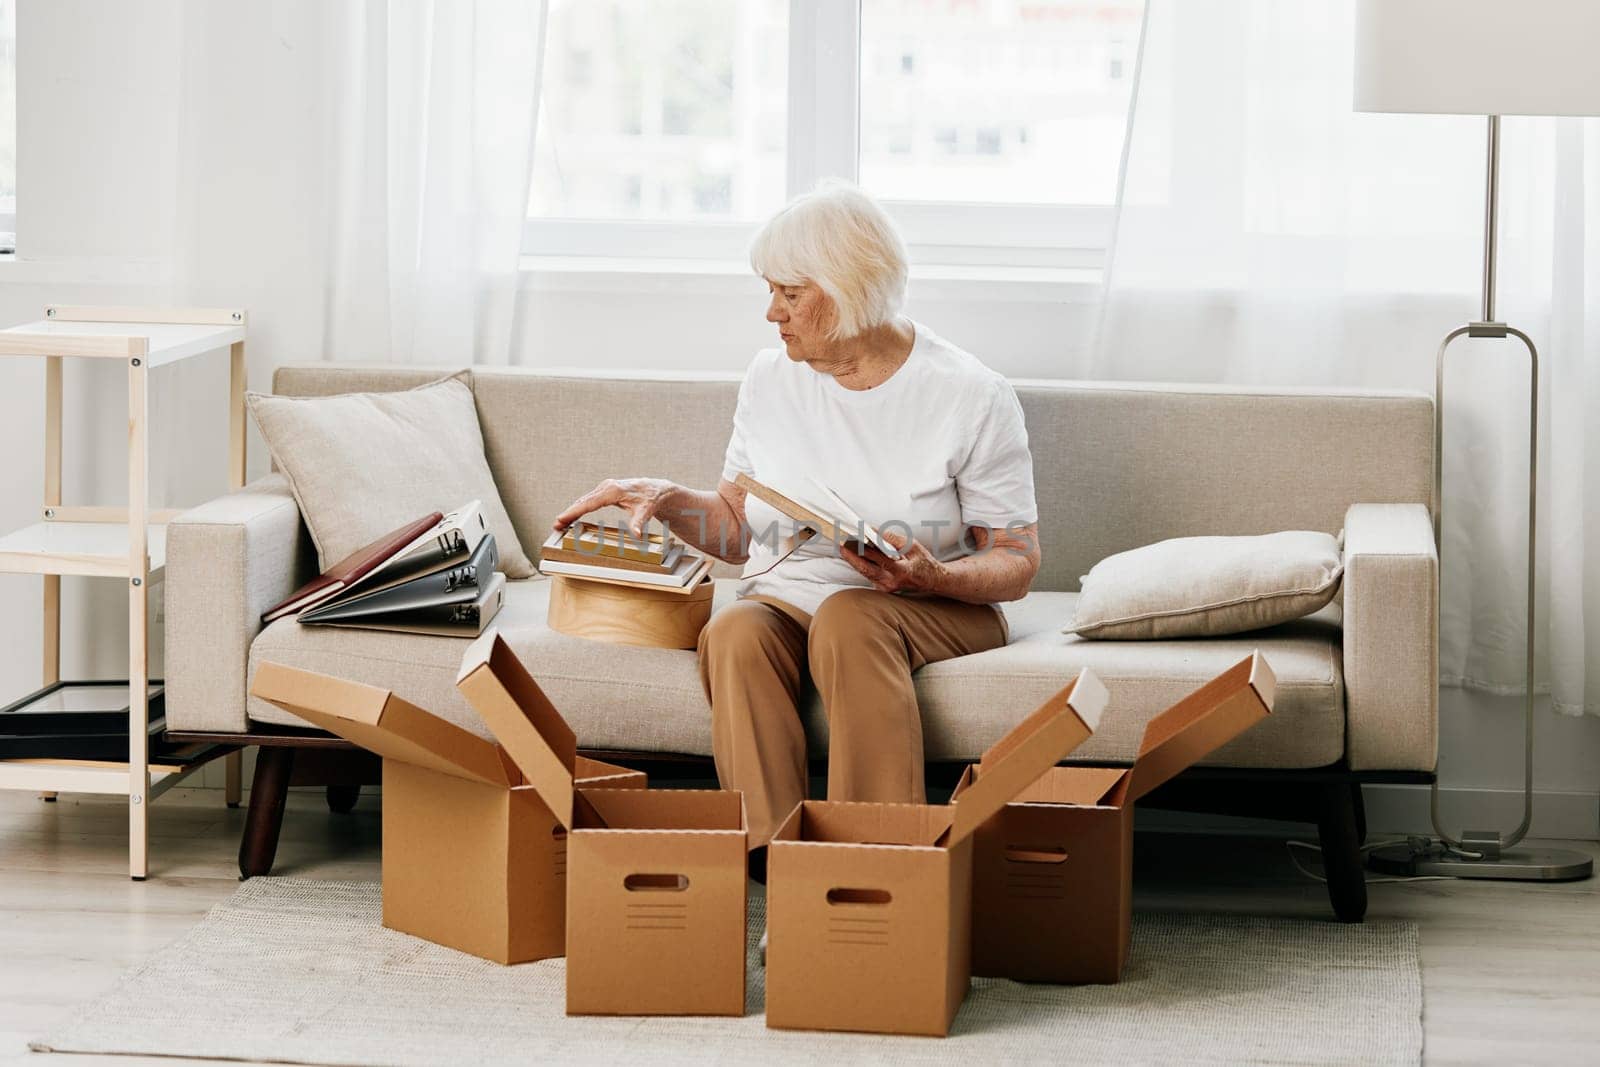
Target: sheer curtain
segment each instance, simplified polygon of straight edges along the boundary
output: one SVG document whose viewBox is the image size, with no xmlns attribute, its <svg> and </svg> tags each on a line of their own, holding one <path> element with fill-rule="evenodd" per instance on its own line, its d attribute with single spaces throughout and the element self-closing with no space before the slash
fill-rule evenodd
<svg viewBox="0 0 1600 1067">
<path fill-rule="evenodd" d="M 184 298 L 250 305 L 255 310 L 252 364 L 324 358 L 453 363 L 508 362 L 535 133 L 546 12 L 543 0 L 365 0 L 329 4 L 290 0 L 188 0 L 183 18 L 176 284 Z"/>
<path fill-rule="evenodd" d="M 1354 3 L 1305 0 L 1149 0 L 1114 246 L 1097 335 L 1078 374 L 1097 378 L 1433 390 L 1436 345 L 1446 330 L 1479 315 L 1485 120 L 1469 117 L 1355 114 L 1351 110 Z M 1600 386 L 1593 365 L 1600 354 L 1600 135 L 1593 120 L 1508 119 L 1504 122 L 1499 313 L 1531 334 L 1542 351 L 1540 688 L 1550 687 L 1558 711 L 1600 711 L 1600 619 L 1600 550 L 1591 561 L 1585 547 L 1600 544 L 1600 461 L 1584 462 L 1600 443 L 1590 418 Z M 1508 694 L 1522 689 L 1527 367 L 1520 349 L 1477 340 L 1452 350 L 1448 386 L 1441 681 Z"/>
<path fill-rule="evenodd" d="M 529 197 L 546 12 L 543 0 L 375 0 L 364 5 L 342 5 L 352 60 L 341 70 L 334 129 L 336 182 L 329 286 L 328 350 L 337 353 L 381 345 L 394 361 L 509 362 L 522 235 Z"/>
<path fill-rule="evenodd" d="M 1559 120 L 1555 151 L 1553 212 L 1551 324 L 1547 339 L 1550 428 L 1550 475 L 1548 496 L 1551 620 L 1549 638 L 1552 695 L 1559 712 L 1600 714 L 1600 425 L 1600 222 L 1600 120 Z"/>
</svg>

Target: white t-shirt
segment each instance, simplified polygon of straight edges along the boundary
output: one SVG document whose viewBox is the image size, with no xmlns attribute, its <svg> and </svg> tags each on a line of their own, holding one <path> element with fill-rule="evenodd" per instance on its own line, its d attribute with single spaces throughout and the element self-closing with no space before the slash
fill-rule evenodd
<svg viewBox="0 0 1600 1067">
<path fill-rule="evenodd" d="M 973 525 L 1000 529 L 1037 522 L 1032 465 L 1021 407 L 1008 381 L 972 356 L 914 322 L 914 344 L 906 361 L 888 380 L 869 390 L 852 390 L 775 348 L 759 351 L 742 382 L 722 477 L 731 482 L 741 472 L 780 491 L 786 486 L 807 487 L 815 481 L 833 490 L 868 523 L 916 538 L 943 562 L 963 555 L 962 530 Z M 770 572 L 743 580 L 738 596 L 772 596 L 811 614 L 834 591 L 872 585 L 839 556 L 830 531 L 811 539 Z M 753 536 L 746 575 L 770 568 L 785 547 L 780 542 L 794 533 L 794 522 L 752 495 L 746 498 L 746 517 Z"/>
</svg>

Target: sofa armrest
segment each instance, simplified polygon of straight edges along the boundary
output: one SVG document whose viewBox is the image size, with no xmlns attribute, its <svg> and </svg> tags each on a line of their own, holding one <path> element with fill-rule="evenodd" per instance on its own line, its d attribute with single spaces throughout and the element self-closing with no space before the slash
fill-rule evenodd
<svg viewBox="0 0 1600 1067">
<path fill-rule="evenodd" d="M 171 730 L 233 732 L 247 729 L 247 664 L 250 645 L 261 628 L 260 615 L 316 573 L 316 554 L 286 479 L 276 472 L 241 489 L 182 513 L 168 524 L 165 581 L 166 626 L 165 665 L 166 715 Z"/>
<path fill-rule="evenodd" d="M 1438 681 L 1438 559 L 1429 512 L 1423 504 L 1355 504 L 1346 512 L 1344 540 L 1343 614 L 1343 660 L 1347 715 L 1347 757 L 1352 770 L 1434 770 L 1437 757 Z"/>
</svg>

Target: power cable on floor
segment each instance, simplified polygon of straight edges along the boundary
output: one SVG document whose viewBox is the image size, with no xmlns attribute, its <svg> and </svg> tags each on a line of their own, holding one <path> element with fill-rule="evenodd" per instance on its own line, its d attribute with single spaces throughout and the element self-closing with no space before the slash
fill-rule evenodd
<svg viewBox="0 0 1600 1067">
<path fill-rule="evenodd" d="M 1313 871 L 1301 863 L 1294 850 L 1297 847 L 1314 851 L 1321 855 L 1322 851 L 1321 846 L 1315 843 L 1296 840 L 1290 840 L 1286 842 L 1288 857 L 1299 873 L 1322 884 L 1327 884 L 1327 879 Z M 1450 881 L 1457 880 L 1453 876 L 1433 875 L 1377 878 L 1366 878 L 1366 884 L 1408 883 L 1430 881 Z M 1404 838 L 1396 840 L 1376 842 L 1361 846 L 1360 852 L 1364 855 L 1367 851 L 1397 843 Z"/>
</svg>

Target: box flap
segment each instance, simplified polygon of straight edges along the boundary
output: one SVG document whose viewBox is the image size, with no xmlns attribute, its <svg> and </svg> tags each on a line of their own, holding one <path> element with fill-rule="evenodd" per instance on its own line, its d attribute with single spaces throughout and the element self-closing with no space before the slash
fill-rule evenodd
<svg viewBox="0 0 1600 1067">
<path fill-rule="evenodd" d="M 1125 768 L 1076 766 L 1054 768 L 1028 786 L 1014 798 L 1014 803 L 1050 804 L 1083 807 L 1092 807 L 1107 804 L 1109 795 L 1121 784 L 1128 772 Z"/>
<path fill-rule="evenodd" d="M 1107 700 L 1105 689 L 1093 674 L 1084 669 L 1078 679 L 1087 677 L 1098 693 L 1098 699 L 1088 689 L 1074 695 L 1073 686 L 1077 684 L 1077 680 L 1037 709 L 986 750 L 978 760 L 980 769 L 992 768 L 1024 742 L 1028 740 L 1039 727 L 1060 712 L 1058 701 L 1069 701 L 1075 712 L 1091 733 L 1096 729 Z"/>
<path fill-rule="evenodd" d="M 647 788 L 647 778 L 643 772 L 578 755 L 575 760 L 574 781 L 577 786 L 635 788 Z"/>
<path fill-rule="evenodd" d="M 1087 668 L 985 753 L 981 772 L 974 783 L 954 802 L 955 812 L 946 839 L 952 846 L 972 833 L 1025 787 L 1032 783 L 1091 735 L 1109 698 L 1106 689 Z"/>
<path fill-rule="evenodd" d="M 1275 677 L 1265 659 L 1257 651 L 1151 720 L 1146 726 L 1137 759 L 1129 774 L 1125 801 L 1132 804 L 1269 715 L 1275 696 Z"/>
<path fill-rule="evenodd" d="M 603 827 L 611 830 L 718 831 L 742 832 L 745 828 L 741 792 L 712 789 L 595 789 L 586 787 L 578 794 Z M 580 827 L 586 829 L 599 828 L 592 822 L 580 822 Z"/>
<path fill-rule="evenodd" d="M 457 687 L 482 718 L 519 769 L 563 827 L 571 828 L 577 745 L 575 735 L 543 693 L 537 683 L 495 629 L 490 631 L 467 648 L 457 679 Z"/>
<path fill-rule="evenodd" d="M 496 745 L 403 700 L 389 690 L 272 662 L 261 662 L 250 687 L 250 693 L 380 756 L 472 781 L 508 787 L 513 783 Z"/>
<path fill-rule="evenodd" d="M 940 837 L 950 829 L 953 806 L 909 803 L 850 801 L 805 801 L 793 810 L 798 816 L 793 840 L 814 843 L 880 845 L 925 848 L 935 847 Z"/>
</svg>

